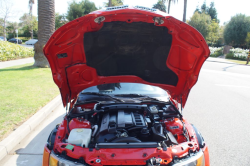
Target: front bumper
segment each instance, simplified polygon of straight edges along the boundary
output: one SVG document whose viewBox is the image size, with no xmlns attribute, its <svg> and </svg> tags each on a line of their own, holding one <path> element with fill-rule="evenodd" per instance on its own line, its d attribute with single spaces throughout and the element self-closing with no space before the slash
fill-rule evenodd
<svg viewBox="0 0 250 166">
<path fill-rule="evenodd" d="M 204 148 L 194 155 L 191 156 L 185 159 L 179 160 L 177 159 L 176 158 L 174 163 L 171 163 L 171 166 L 210 166 L 209 162 L 209 158 L 208 149 L 206 145 Z M 51 151 L 45 146 L 43 158 L 43 166 L 87 166 L 84 164 L 68 160 L 65 159 L 57 155 L 52 151 Z M 98 165 L 102 165 L 100 162 Z"/>
<path fill-rule="evenodd" d="M 183 160 L 177 161 L 171 166 L 206 166 L 205 163 L 205 159 L 204 154 L 202 150 L 199 151 L 199 152 L 195 154 L 195 155 Z"/>
</svg>

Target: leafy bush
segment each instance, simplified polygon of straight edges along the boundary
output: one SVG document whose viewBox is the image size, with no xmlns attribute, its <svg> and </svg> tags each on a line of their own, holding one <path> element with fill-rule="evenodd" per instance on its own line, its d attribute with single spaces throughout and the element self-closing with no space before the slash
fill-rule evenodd
<svg viewBox="0 0 250 166">
<path fill-rule="evenodd" d="M 210 57 L 218 57 L 222 55 L 223 47 L 209 47 L 210 51 Z"/>
<path fill-rule="evenodd" d="M 0 61 L 6 61 L 16 59 L 24 58 L 28 57 L 32 57 L 34 54 L 34 53 L 33 49 L 27 48 L 24 47 L 16 44 L 11 43 L 4 41 L 0 41 Z"/>
<path fill-rule="evenodd" d="M 230 49 L 230 52 L 226 55 L 226 59 L 231 59 L 242 60 L 246 60 L 246 59 L 248 55 L 249 50 L 247 49 L 236 48 L 234 49 Z"/>
<path fill-rule="evenodd" d="M 234 54 L 231 50 L 227 55 L 226 53 L 226 59 L 234 59 Z"/>
</svg>

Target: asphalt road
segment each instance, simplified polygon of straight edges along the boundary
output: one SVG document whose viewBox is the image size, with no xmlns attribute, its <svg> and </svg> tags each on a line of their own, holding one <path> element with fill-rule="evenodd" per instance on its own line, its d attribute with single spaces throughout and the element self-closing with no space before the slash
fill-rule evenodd
<svg viewBox="0 0 250 166">
<path fill-rule="evenodd" d="M 188 100 L 184 109 L 184 115 L 188 121 L 194 124 L 199 129 L 209 146 L 211 166 L 250 166 L 250 108 L 250 66 L 239 65 L 220 62 L 212 62 L 210 58 L 203 66 L 197 83 L 193 88 L 190 93 Z M 43 147 L 50 132 L 56 124 L 61 122 L 65 110 L 60 106 L 33 132 L 13 150 L 13 153 L 0 161 L 0 165 L 7 166 L 17 165 L 20 166 L 36 166 L 41 165 L 42 159 Z"/>
<path fill-rule="evenodd" d="M 250 166 L 250 89 L 250 66 L 213 62 L 207 61 L 203 66 L 197 83 L 191 91 L 183 113 L 187 120 L 195 125 L 199 129 L 203 136 L 209 147 L 211 166 Z"/>
</svg>

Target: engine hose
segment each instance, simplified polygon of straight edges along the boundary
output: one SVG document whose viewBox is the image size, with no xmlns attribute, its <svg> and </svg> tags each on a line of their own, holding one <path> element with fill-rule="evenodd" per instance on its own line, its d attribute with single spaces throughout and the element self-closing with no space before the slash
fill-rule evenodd
<svg viewBox="0 0 250 166">
<path fill-rule="evenodd" d="M 70 133 L 69 122 L 69 118 L 66 118 L 67 124 L 68 133 Z"/>
<path fill-rule="evenodd" d="M 181 121 L 183 125 L 183 134 L 187 140 L 188 142 L 189 140 L 188 133 L 185 126 L 185 124 L 181 119 Z"/>
<path fill-rule="evenodd" d="M 92 132 L 92 137 L 94 137 L 98 129 L 98 125 L 95 125 L 91 128 L 94 129 L 93 134 Z"/>
</svg>

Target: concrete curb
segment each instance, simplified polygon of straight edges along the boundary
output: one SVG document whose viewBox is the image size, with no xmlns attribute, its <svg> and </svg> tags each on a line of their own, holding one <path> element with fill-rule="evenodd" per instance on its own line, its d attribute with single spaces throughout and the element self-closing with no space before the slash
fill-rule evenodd
<svg viewBox="0 0 250 166">
<path fill-rule="evenodd" d="M 28 134 L 34 130 L 34 128 L 38 126 L 52 111 L 62 103 L 60 94 L 59 95 L 41 109 L 25 122 L 14 131 L 6 138 L 2 141 L 0 143 L 0 160 L 1 160 L 10 153 L 13 148 L 19 144 Z"/>
<path fill-rule="evenodd" d="M 212 62 L 223 63 L 230 64 L 237 65 L 250 66 L 250 65 L 240 64 L 234 62 L 226 61 L 219 61 L 208 59 L 204 62 L 209 61 L 207 62 Z"/>
</svg>

